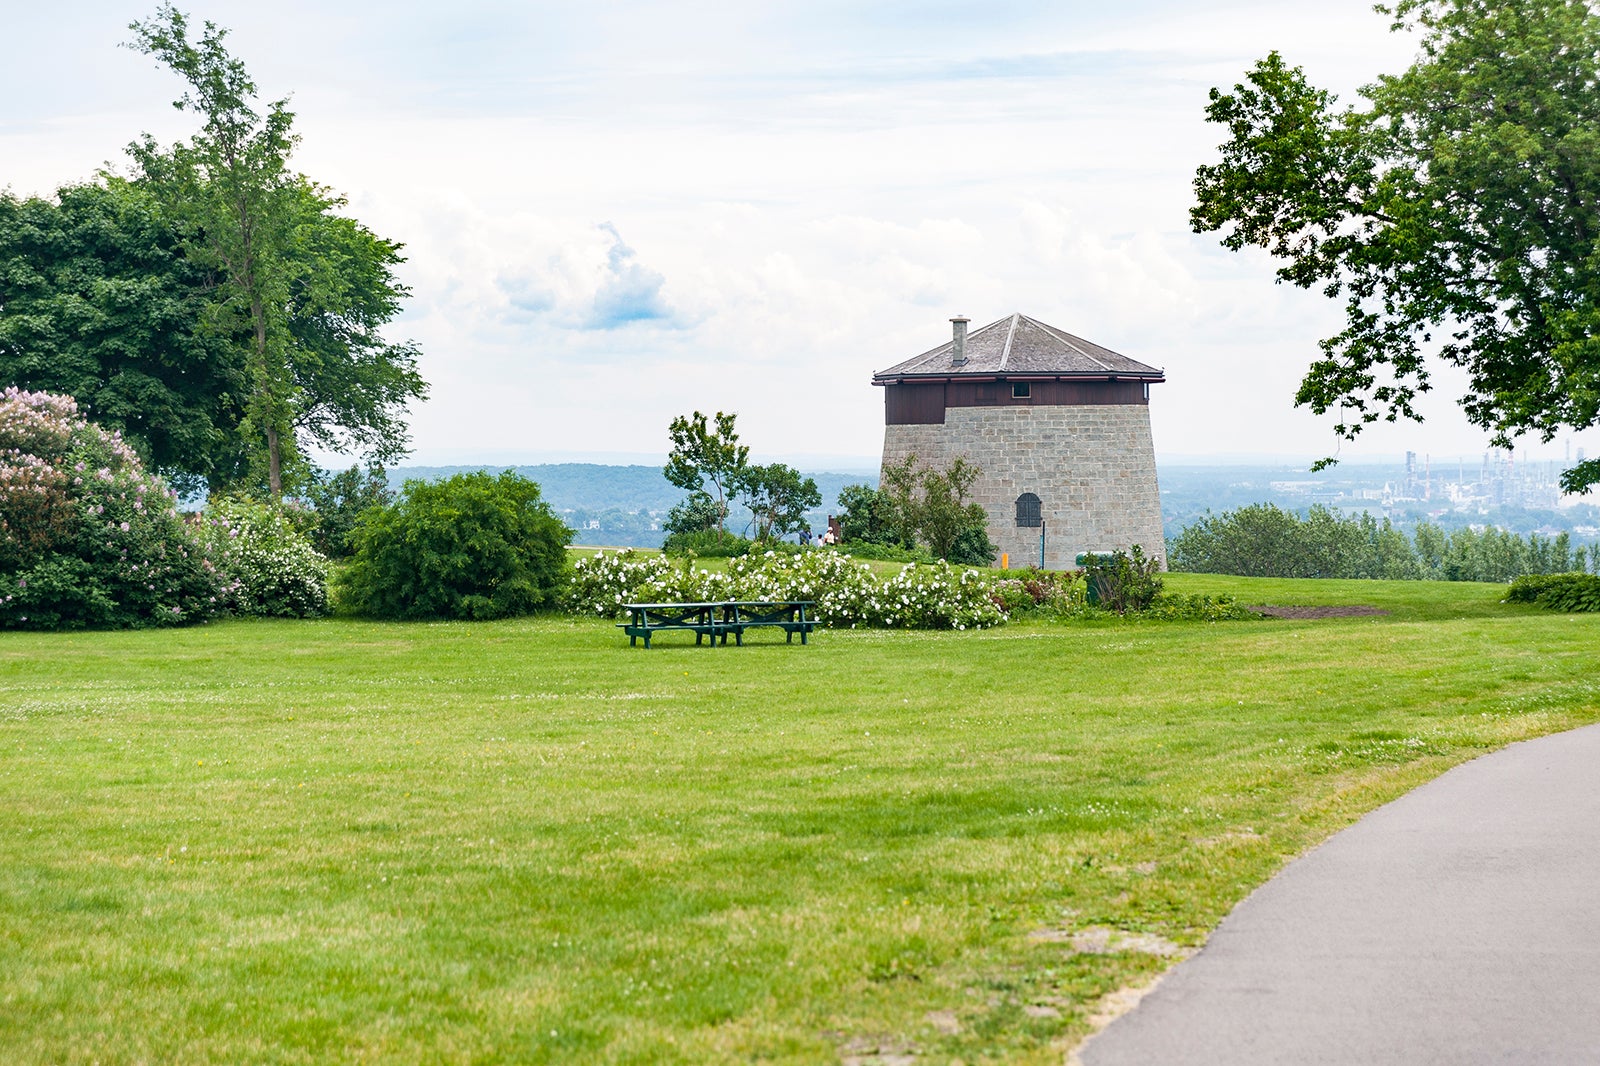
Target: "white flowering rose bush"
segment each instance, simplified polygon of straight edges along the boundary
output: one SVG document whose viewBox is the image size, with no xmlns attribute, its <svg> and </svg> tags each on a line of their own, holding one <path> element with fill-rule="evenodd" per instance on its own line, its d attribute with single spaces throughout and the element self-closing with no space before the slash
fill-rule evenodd
<svg viewBox="0 0 1600 1066">
<path fill-rule="evenodd" d="M 234 498 L 213 501 L 204 512 L 201 537 L 229 583 L 228 608 L 240 615 L 310 618 L 328 613 L 328 561 L 297 528 L 290 516 L 270 505 Z"/>
<path fill-rule="evenodd" d="M 228 584 L 177 509 L 175 495 L 162 480 L 146 472 L 134 450 L 118 435 L 85 420 L 72 397 L 12 388 L 0 392 L 0 628 L 50 629 L 171 625 L 206 619 L 223 609 Z"/>
<path fill-rule="evenodd" d="M 641 602 L 636 592 L 647 586 L 667 580 L 669 575 L 679 568 L 662 555 L 641 555 L 630 548 L 609 552 L 602 550 L 589 557 L 578 559 L 572 566 L 563 602 L 566 608 L 575 613 L 605 617 L 617 617 L 624 613 L 621 609 L 622 603 Z"/>
<path fill-rule="evenodd" d="M 977 570 L 969 568 L 958 570 L 945 561 L 941 560 L 931 565 L 909 564 L 878 586 L 872 604 L 873 616 L 870 624 L 893 628 L 942 629 L 981 629 L 1003 624 L 1007 617 L 995 601 L 987 582 Z"/>
<path fill-rule="evenodd" d="M 944 562 L 928 565 L 909 565 L 885 581 L 877 578 L 868 566 L 835 552 L 768 553 L 734 558 L 722 573 L 627 550 L 596 555 L 575 563 L 566 601 L 571 611 L 598 616 L 619 616 L 623 604 L 634 602 L 698 602 L 800 600 L 813 602 L 815 617 L 832 626 L 981 629 L 1003 623 L 1007 617 L 995 603 L 981 574 L 973 569 L 959 570 Z"/>
<path fill-rule="evenodd" d="M 869 613 L 865 608 L 877 583 L 869 567 L 851 560 L 849 556 L 824 552 L 790 554 L 768 553 L 731 560 L 727 571 L 736 583 L 740 600 L 800 600 L 814 602 L 816 617 L 831 624 L 865 623 Z"/>
<path fill-rule="evenodd" d="M 631 602 L 722 602 L 744 598 L 730 574 L 695 567 L 688 563 L 673 568 L 636 589 Z"/>
</svg>

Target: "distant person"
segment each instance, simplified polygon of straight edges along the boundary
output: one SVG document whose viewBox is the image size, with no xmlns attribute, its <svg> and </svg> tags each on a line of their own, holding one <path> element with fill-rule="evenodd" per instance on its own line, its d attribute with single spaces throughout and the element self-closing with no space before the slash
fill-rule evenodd
<svg viewBox="0 0 1600 1066">
<path fill-rule="evenodd" d="M 820 543 L 825 546 L 831 546 L 838 542 L 831 526 L 821 537 Z"/>
</svg>

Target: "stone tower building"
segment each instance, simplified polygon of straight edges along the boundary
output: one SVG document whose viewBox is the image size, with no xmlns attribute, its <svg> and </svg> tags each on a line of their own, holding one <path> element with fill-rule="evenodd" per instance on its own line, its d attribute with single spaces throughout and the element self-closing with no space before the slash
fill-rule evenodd
<svg viewBox="0 0 1600 1066">
<path fill-rule="evenodd" d="M 885 388 L 886 425 L 883 462 L 886 467 L 913 453 L 923 462 L 941 468 L 962 455 L 983 470 L 973 496 L 988 512 L 988 536 L 1015 568 L 1041 564 L 1050 569 L 1071 568 L 1078 553 L 1141 546 L 1148 555 L 1166 556 L 1148 404 L 1150 384 L 1164 382 L 1163 372 L 1023 315 L 1015 314 L 968 333 L 968 319 L 954 318 L 952 341 L 874 375 L 873 384 Z"/>
</svg>

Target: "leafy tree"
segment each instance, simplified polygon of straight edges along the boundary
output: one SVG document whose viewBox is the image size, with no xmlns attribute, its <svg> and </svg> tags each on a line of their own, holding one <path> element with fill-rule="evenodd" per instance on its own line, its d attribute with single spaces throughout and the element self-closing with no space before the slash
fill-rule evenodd
<svg viewBox="0 0 1600 1066">
<path fill-rule="evenodd" d="M 382 466 L 374 463 L 363 469 L 357 464 L 337 473 L 322 470 L 314 473 L 306 489 L 306 497 L 314 511 L 316 522 L 311 532 L 312 543 L 318 551 L 330 558 L 341 559 L 349 557 L 355 551 L 352 536 L 361 515 L 371 508 L 388 506 L 395 497 Z"/>
<path fill-rule="evenodd" d="M 1380 522 L 1370 514 L 1364 513 L 1359 518 L 1359 526 L 1364 543 L 1356 576 L 1387 580 L 1412 580 L 1422 577 L 1417 552 L 1404 532 L 1394 527 L 1390 519 L 1385 518 Z"/>
<path fill-rule="evenodd" d="M 968 525 L 958 532 L 946 557 L 948 561 L 955 564 L 979 566 L 987 566 L 992 565 L 998 550 L 988 537 L 986 526 Z"/>
<path fill-rule="evenodd" d="M 664 553 L 675 555 L 693 554 L 704 557 L 734 557 L 747 554 L 752 542 L 740 536 L 729 535 L 723 525 L 725 511 L 711 495 L 702 490 L 695 490 L 684 500 L 670 509 L 664 523 L 667 534 L 661 546 Z"/>
<path fill-rule="evenodd" d="M 408 481 L 394 506 L 366 511 L 354 535 L 355 555 L 342 576 L 342 601 L 356 613 L 381 618 L 408 619 L 442 618 L 485 619 L 525 614 L 555 602 L 566 570 L 566 547 L 573 534 L 541 498 L 539 485 L 506 470 L 496 477 L 484 472 L 459 474 L 439 482 Z"/>
<path fill-rule="evenodd" d="M 1428 359 L 1435 357 L 1467 370 L 1470 384 L 1462 409 L 1502 447 L 1526 431 L 1551 439 L 1561 427 L 1587 428 L 1600 416 L 1600 121 L 1600 13 L 1579 0 L 1403 0 L 1378 10 L 1390 16 L 1395 30 L 1419 32 L 1421 56 L 1408 70 L 1361 89 L 1364 105 L 1336 110 L 1334 98 L 1273 52 L 1228 93 L 1213 89 L 1206 117 L 1229 131 L 1219 163 L 1198 168 L 1191 220 L 1196 232 L 1218 231 L 1226 248 L 1262 247 L 1283 261 L 1278 278 L 1344 301 L 1346 328 L 1324 341 L 1296 396 L 1318 414 L 1340 409 L 1337 432 L 1347 440 L 1378 419 L 1418 418 L 1413 401 L 1431 387 Z M 1567 470 L 1563 484 L 1574 492 L 1600 481 L 1600 458 Z"/>
<path fill-rule="evenodd" d="M 987 515 L 981 505 L 967 502 L 967 496 L 983 471 L 963 457 L 956 457 L 945 471 L 922 465 L 913 453 L 900 463 L 885 467 L 881 490 L 887 494 L 895 511 L 902 516 L 906 528 L 923 541 L 936 558 L 950 559 L 965 534 L 964 554 L 982 553 L 984 564 L 992 560 L 994 552 L 987 538 Z M 977 543 L 976 533 L 982 533 L 981 544 Z"/>
<path fill-rule="evenodd" d="M 246 466 L 237 435 L 245 372 L 237 340 L 205 327 L 213 294 L 212 273 L 185 256 L 180 241 L 147 187 L 110 177 L 101 183 L 62 187 L 53 199 L 0 196 L 0 383 L 72 396 L 103 427 L 120 431 L 151 467 L 184 493 L 237 480 Z"/>
<path fill-rule="evenodd" d="M 868 485 L 858 484 L 844 487 L 837 496 L 842 513 L 839 518 L 843 541 L 852 544 L 874 544 L 903 547 L 911 547 L 915 538 L 906 530 L 904 517 L 889 492 Z"/>
<path fill-rule="evenodd" d="M 1443 580 L 1445 576 L 1444 568 L 1448 545 L 1448 534 L 1432 522 L 1423 521 L 1418 523 L 1413 532 L 1412 540 L 1417 560 L 1418 576 L 1426 580 Z"/>
<path fill-rule="evenodd" d="M 672 446 L 664 474 L 670 483 L 689 492 L 704 491 L 708 484 L 713 489 L 717 512 L 715 527 L 720 531 L 728 513 L 728 498 L 736 485 L 738 476 L 748 464 L 748 446 L 740 445 L 735 426 L 736 414 L 716 412 L 714 430 L 706 414 L 696 411 L 690 416 L 675 417 L 668 428 Z"/>
<path fill-rule="evenodd" d="M 1361 572 L 1370 538 L 1358 521 L 1347 519 L 1321 506 L 1312 507 L 1305 518 L 1271 504 L 1254 504 L 1215 516 L 1209 513 L 1180 532 L 1169 547 L 1169 565 L 1176 570 L 1274 577 L 1344 577 L 1377 576 Z"/>
<path fill-rule="evenodd" d="M 146 185 L 180 235 L 187 258 L 215 273 L 220 289 L 209 309 L 212 326 L 226 334 L 246 337 L 241 431 L 271 496 L 284 494 L 286 468 L 303 469 L 297 449 L 302 440 L 327 446 L 354 445 L 381 461 L 404 454 L 403 405 L 425 393 L 412 344 L 388 344 L 377 331 L 395 315 L 407 290 L 392 275 L 401 247 L 334 213 L 345 201 L 289 169 L 288 160 L 297 141 L 285 100 L 270 103 L 264 115 L 255 110 L 256 87 L 243 65 L 224 48 L 225 31 L 206 21 L 200 40 L 191 42 L 187 17 L 168 4 L 149 21 L 132 23 L 134 48 L 158 59 L 189 83 L 175 107 L 199 113 L 203 125 L 190 141 L 164 149 L 148 134 L 128 148 Z"/>
<path fill-rule="evenodd" d="M 372 466 L 396 461 L 408 452 L 409 439 L 405 416 L 408 402 L 426 396 L 426 385 L 415 367 L 421 352 L 413 342 L 389 343 L 380 330 L 398 314 L 409 289 L 397 281 L 392 270 L 404 261 L 399 244 L 380 238 L 354 220 L 337 213 L 348 205 L 345 198 L 301 178 L 295 190 L 295 243 L 290 256 L 291 279 L 287 321 L 290 336 L 291 420 L 296 442 L 310 442 L 327 451 L 360 452 Z"/>
<path fill-rule="evenodd" d="M 757 527 L 757 540 L 764 541 L 806 529 L 806 511 L 821 505 L 821 495 L 813 479 L 784 464 L 775 463 L 767 465 L 749 465 L 735 475 L 735 489 L 743 496 L 751 511 Z"/>
<path fill-rule="evenodd" d="M 685 535 L 712 531 L 724 517 L 724 512 L 716 500 L 703 490 L 696 489 L 683 501 L 670 509 L 664 523 L 664 527 L 668 533 Z"/>
<path fill-rule="evenodd" d="M 1574 551 L 1567 533 L 1549 539 L 1536 533 L 1526 537 L 1493 528 L 1478 531 L 1467 528 L 1448 533 L 1431 523 L 1420 523 L 1411 539 L 1385 519 L 1381 521 L 1369 514 L 1349 518 L 1317 505 L 1302 517 L 1267 503 L 1204 517 L 1182 530 L 1168 545 L 1172 569 L 1251 576 L 1447 580 L 1502 582 L 1526 573 L 1558 573 L 1583 568 L 1587 555 L 1581 548 Z"/>
</svg>

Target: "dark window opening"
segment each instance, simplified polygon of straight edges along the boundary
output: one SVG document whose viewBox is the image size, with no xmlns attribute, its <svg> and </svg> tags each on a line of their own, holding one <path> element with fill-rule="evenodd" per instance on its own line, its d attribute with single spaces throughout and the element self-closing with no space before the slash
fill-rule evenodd
<svg viewBox="0 0 1600 1066">
<path fill-rule="evenodd" d="M 1016 399 L 1031 398 L 1031 387 L 1029 383 L 1014 383 L 1012 386 L 1012 397 Z"/>
<path fill-rule="evenodd" d="M 1036 528 L 1042 526 L 1042 507 L 1040 498 L 1032 493 L 1024 493 L 1016 499 L 1016 526 L 1021 527 L 1031 527 Z"/>
</svg>

